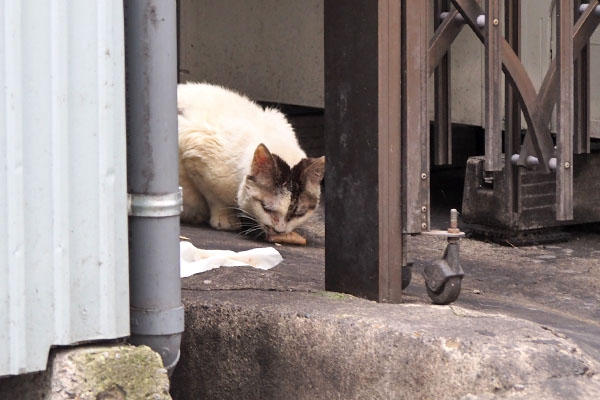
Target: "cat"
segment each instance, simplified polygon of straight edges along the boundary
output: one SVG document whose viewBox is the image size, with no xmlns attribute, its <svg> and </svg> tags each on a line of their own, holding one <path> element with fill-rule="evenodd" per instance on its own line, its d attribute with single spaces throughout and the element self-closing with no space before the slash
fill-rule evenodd
<svg viewBox="0 0 600 400">
<path fill-rule="evenodd" d="M 280 111 L 272 108 L 263 108 L 243 95 L 223 87 L 206 83 L 186 83 L 178 85 L 179 177 L 183 193 L 183 211 L 180 218 L 184 222 L 196 224 L 207 222 L 214 228 L 224 230 L 238 230 L 241 226 L 240 218 L 252 220 L 255 230 L 262 230 L 267 236 L 288 233 L 306 221 L 318 205 L 321 191 L 320 185 L 324 175 L 325 157 L 309 158 L 299 145 L 292 127 Z"/>
</svg>

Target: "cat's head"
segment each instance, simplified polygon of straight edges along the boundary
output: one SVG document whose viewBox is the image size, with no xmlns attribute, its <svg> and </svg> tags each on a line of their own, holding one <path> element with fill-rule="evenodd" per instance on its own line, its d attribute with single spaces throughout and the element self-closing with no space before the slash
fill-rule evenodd
<svg viewBox="0 0 600 400">
<path fill-rule="evenodd" d="M 291 167 L 279 157 L 268 150 L 266 146 L 260 144 L 255 150 L 249 174 L 244 179 L 238 193 L 238 204 L 243 211 L 251 215 L 267 234 L 288 233 L 307 220 L 318 204 L 321 190 L 320 185 L 324 175 L 325 158 L 304 158 L 296 165 Z"/>
</svg>

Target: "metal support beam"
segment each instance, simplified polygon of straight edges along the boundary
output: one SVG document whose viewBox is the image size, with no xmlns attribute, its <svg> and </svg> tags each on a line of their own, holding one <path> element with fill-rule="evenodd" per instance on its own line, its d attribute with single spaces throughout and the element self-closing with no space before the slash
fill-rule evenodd
<svg viewBox="0 0 600 400">
<path fill-rule="evenodd" d="M 433 73 L 435 68 L 439 64 L 441 60 L 449 50 L 451 45 L 454 41 L 464 26 L 465 22 L 461 14 L 456 9 L 448 12 L 444 19 L 436 29 L 434 35 L 431 40 L 429 46 L 428 58 L 429 62 L 429 76 Z"/>
<path fill-rule="evenodd" d="M 433 144 L 434 164 L 439 165 L 452 164 L 452 146 L 451 101 L 450 97 L 451 89 L 450 56 L 449 49 L 441 59 L 435 71 L 434 86 L 434 105 L 435 115 L 433 131 Z M 450 16 L 450 4 L 449 0 L 435 0 L 434 5 L 434 27 L 437 31 L 442 22 L 439 17 L 444 11 Z"/>
<path fill-rule="evenodd" d="M 591 87 L 590 82 L 590 44 L 589 39 L 581 51 L 575 62 L 574 105 L 574 141 L 573 145 L 575 154 L 590 153 L 590 132 L 591 127 L 590 110 L 590 91 Z M 575 9 L 575 23 L 579 16 L 579 12 L 581 4 L 587 4 L 587 0 L 576 0 L 574 5 Z"/>
<path fill-rule="evenodd" d="M 537 103 L 534 112 L 538 125 L 544 129 L 549 126 L 553 110 L 559 95 L 559 90 L 557 66 L 557 59 L 554 57 L 545 76 L 537 96 Z M 594 0 L 588 6 L 577 20 L 572 34 L 573 40 L 573 56 L 576 61 L 580 53 L 597 27 L 600 23 L 600 16 L 596 11 L 600 5 L 600 1 Z M 534 132 L 530 131 L 526 135 L 521 153 L 519 164 L 524 165 L 524 161 L 529 154 L 536 152 L 533 144 Z"/>
<path fill-rule="evenodd" d="M 557 147 L 557 167 L 556 174 L 557 181 L 556 218 L 560 221 L 573 219 L 573 135 L 572 131 L 574 127 L 573 118 L 573 110 L 574 104 L 573 100 L 574 72 L 573 47 L 573 21 L 574 9 L 571 0 L 557 0 L 557 64 L 559 88 L 559 96 L 557 112 L 558 122 Z"/>
<path fill-rule="evenodd" d="M 554 105 L 558 97 L 557 59 L 553 60 L 537 94 L 530 79 L 519 59 L 506 40 L 502 40 L 502 55 L 503 67 L 506 77 L 517 91 L 520 103 L 529 129 L 524 144 L 519 161 L 519 165 L 524 165 L 527 156 L 532 152 L 540 161 L 540 168 L 543 172 L 550 173 L 549 162 L 554 156 L 553 145 L 549 130 L 549 123 Z M 596 11 L 600 3 L 599 0 L 595 0 L 590 2 L 580 18 L 571 30 L 573 57 L 577 57 L 600 22 L 599 16 Z M 480 26 L 480 22 L 483 11 L 476 0 L 451 0 L 454 5 L 481 41 L 485 43 L 485 37 Z"/>
<path fill-rule="evenodd" d="M 326 170 L 327 182 L 324 194 L 326 206 L 326 252 L 325 285 L 327 290 L 338 291 L 383 302 L 401 302 L 401 274 L 403 255 L 401 209 L 401 56 L 401 0 L 379 0 L 375 2 L 324 0 L 325 28 L 325 133 L 327 165 Z"/>
<path fill-rule="evenodd" d="M 557 58 L 554 58 L 552 61 L 540 88 L 538 98 L 538 109 L 535 113 L 543 118 L 542 123 L 548 124 L 551 118 L 553 109 L 557 103 L 559 87 L 558 81 Z M 590 38 L 600 23 L 600 17 L 595 11 L 600 4 L 600 0 L 595 0 L 590 2 L 591 7 L 587 7 L 577 21 L 572 32 L 573 48 L 573 58 L 577 60 L 581 51 L 589 41 Z"/>
<path fill-rule="evenodd" d="M 505 135 L 504 146 L 505 161 L 504 165 L 506 188 L 506 199 L 507 209 L 510 213 L 519 212 L 518 192 L 519 188 L 518 181 L 518 167 L 513 166 L 511 159 L 512 155 L 519 152 L 521 143 L 521 112 L 518 101 L 517 93 L 507 79 L 505 85 Z M 520 25 L 521 21 L 520 0 L 505 0 L 505 39 L 518 57 L 520 53 Z"/>
<path fill-rule="evenodd" d="M 430 176 L 429 171 L 429 120 L 427 111 L 428 103 L 427 99 L 428 91 L 428 54 L 429 42 L 428 38 L 429 8 L 429 1 L 419 1 L 417 2 L 405 2 L 404 12 L 403 63 L 404 78 L 403 83 L 403 110 L 405 114 L 403 118 L 403 149 L 404 155 L 403 184 L 406 217 L 405 222 L 405 232 L 410 233 L 419 233 L 430 228 L 429 214 L 430 205 L 429 192 Z"/>
<path fill-rule="evenodd" d="M 528 74 L 517 56 L 509 44 L 503 39 L 501 39 L 501 49 L 503 68 L 506 77 L 516 90 L 530 133 L 528 136 L 531 140 L 531 146 L 535 154 L 540 160 L 540 168 L 545 172 L 549 172 L 548 161 L 553 156 L 553 146 L 548 127 L 540 123 L 536 113 L 538 105 L 538 95 Z M 483 11 L 476 0 L 450 0 L 460 12 L 465 20 L 481 41 L 485 43 L 485 35 L 476 22 L 483 13 Z"/>
<path fill-rule="evenodd" d="M 502 69 L 502 57 L 501 48 L 502 40 L 500 24 L 500 0 L 486 0 L 484 33 L 485 35 L 485 111 L 485 171 L 498 171 L 503 169 L 502 156 L 502 137 L 501 118 L 500 95 L 500 85 Z"/>
</svg>

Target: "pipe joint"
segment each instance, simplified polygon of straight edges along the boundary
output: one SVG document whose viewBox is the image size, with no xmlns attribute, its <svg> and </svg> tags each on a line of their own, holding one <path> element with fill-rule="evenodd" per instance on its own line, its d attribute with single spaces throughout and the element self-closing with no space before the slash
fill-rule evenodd
<svg viewBox="0 0 600 400">
<path fill-rule="evenodd" d="M 131 333 L 141 335 L 170 335 L 184 332 L 184 307 L 180 306 L 175 308 L 163 310 L 158 310 L 142 309 L 131 307 L 130 311 L 131 327 Z"/>
<path fill-rule="evenodd" d="M 183 205 L 182 196 L 182 188 L 179 186 L 179 191 L 175 193 L 161 194 L 128 194 L 128 216 L 145 217 L 162 217 L 177 216 L 181 214 Z"/>
</svg>

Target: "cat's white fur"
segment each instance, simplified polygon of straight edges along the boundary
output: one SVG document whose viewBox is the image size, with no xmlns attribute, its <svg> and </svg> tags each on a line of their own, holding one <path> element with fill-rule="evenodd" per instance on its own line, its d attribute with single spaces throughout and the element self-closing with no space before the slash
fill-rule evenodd
<svg viewBox="0 0 600 400">
<path fill-rule="evenodd" d="M 213 227 L 223 229 L 235 229 L 239 223 L 235 214 L 234 208 L 239 206 L 241 189 L 249 172 L 255 149 L 262 143 L 292 167 L 307 156 L 298 144 L 294 131 L 282 113 L 274 109 L 264 109 L 244 96 L 219 86 L 203 83 L 187 83 L 178 85 L 180 168 L 180 184 L 183 188 L 184 203 L 182 220 L 195 223 L 209 221 Z M 202 171 L 202 175 L 195 173 L 190 171 Z M 283 209 L 287 205 L 281 204 L 277 206 Z M 255 210 L 259 215 L 261 210 Z M 304 221 L 297 221 L 296 225 Z"/>
</svg>

